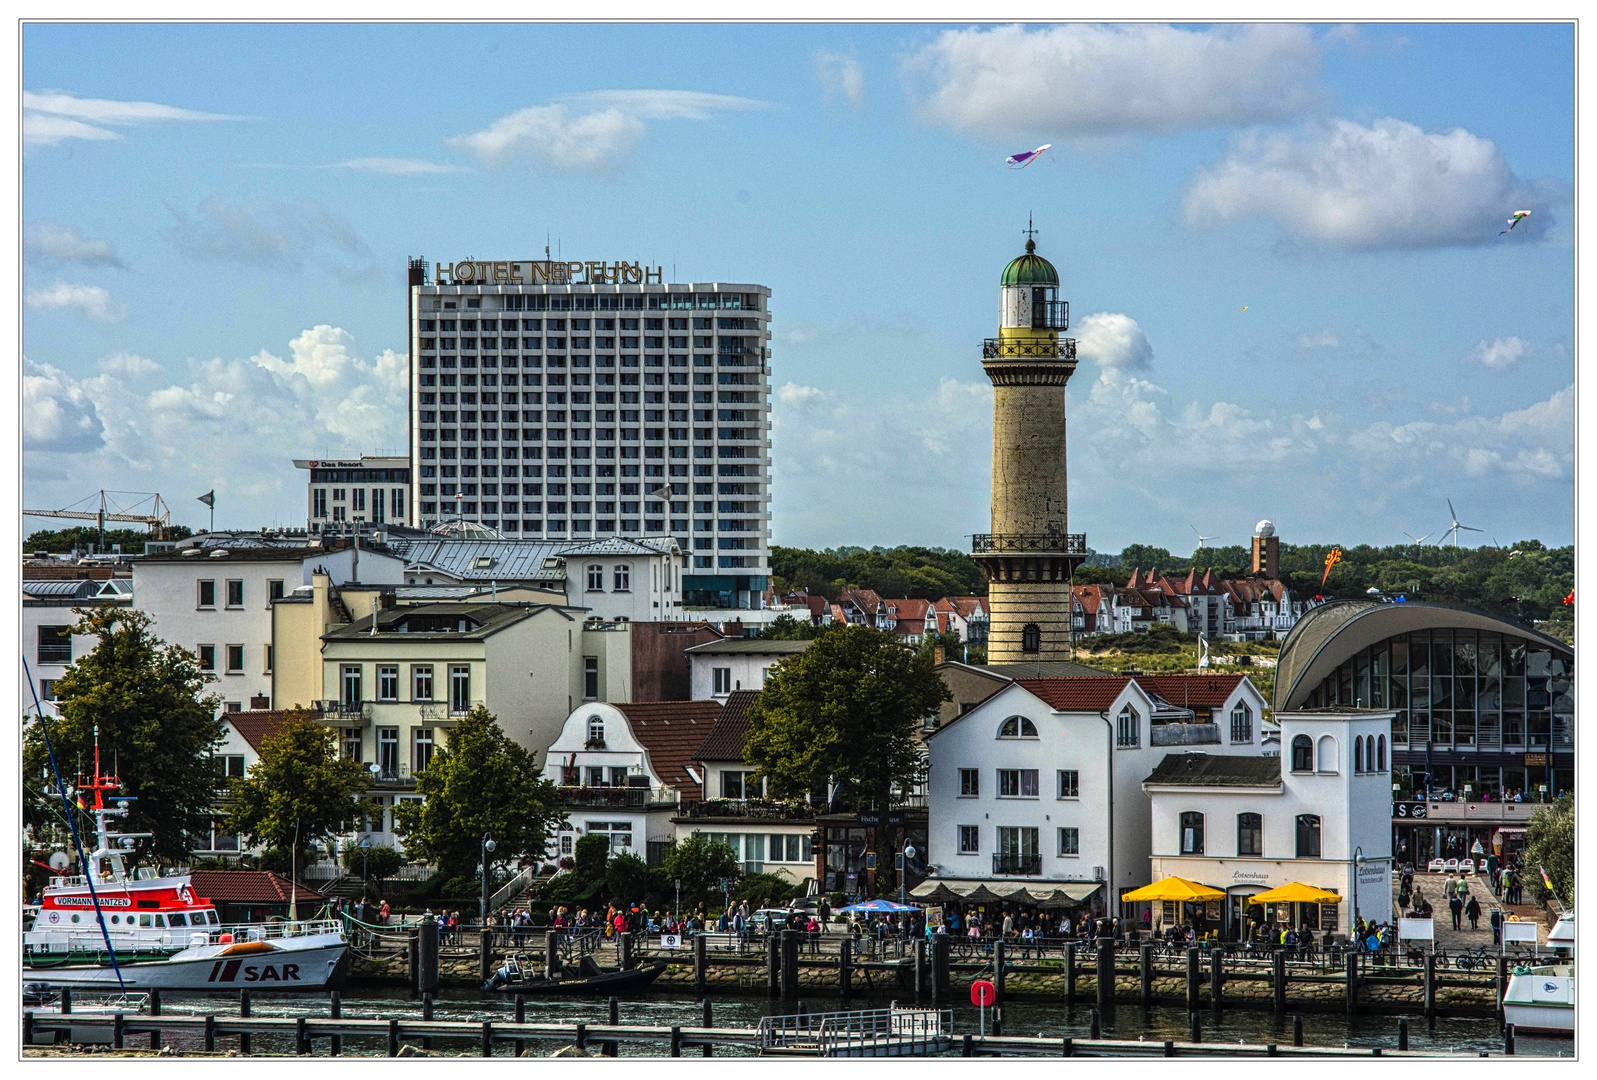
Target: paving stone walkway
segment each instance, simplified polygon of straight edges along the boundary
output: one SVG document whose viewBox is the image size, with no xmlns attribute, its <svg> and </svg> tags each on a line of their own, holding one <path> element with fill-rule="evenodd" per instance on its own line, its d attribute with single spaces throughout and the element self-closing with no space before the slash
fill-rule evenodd
<svg viewBox="0 0 1597 1080">
<path fill-rule="evenodd" d="M 1492 946 L 1491 914 L 1494 909 L 1502 910 L 1505 921 L 1510 914 L 1518 915 L 1520 920 L 1538 923 L 1538 942 L 1545 944 L 1546 928 L 1540 921 L 1540 910 L 1533 904 L 1506 905 L 1493 893 L 1489 876 L 1483 874 L 1476 876 L 1464 875 L 1460 877 L 1480 905 L 1481 914 L 1477 928 L 1472 930 L 1467 917 L 1461 917 L 1461 930 L 1452 929 L 1450 908 L 1444 894 L 1447 874 L 1415 873 L 1414 882 L 1432 906 L 1437 947 L 1452 953 Z M 1398 878 L 1394 877 L 1394 918 L 1397 917 L 1395 899 Z"/>
</svg>

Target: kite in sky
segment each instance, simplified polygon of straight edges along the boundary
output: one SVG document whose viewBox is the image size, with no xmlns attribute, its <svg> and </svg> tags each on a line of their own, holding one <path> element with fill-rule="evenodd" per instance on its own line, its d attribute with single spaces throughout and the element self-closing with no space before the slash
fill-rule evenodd
<svg viewBox="0 0 1597 1080">
<path fill-rule="evenodd" d="M 1339 548 L 1334 547 L 1325 559 L 1325 572 L 1322 576 L 1322 589 L 1333 566 L 1343 558 Z"/>
<path fill-rule="evenodd" d="M 1011 169 L 1024 168 L 1037 158 L 1045 151 L 1051 148 L 1051 144 L 1045 144 L 1031 151 L 1018 153 L 1006 158 L 1007 167 Z"/>
<path fill-rule="evenodd" d="M 1513 212 L 1511 218 L 1507 220 L 1508 228 L 1504 230 L 1500 231 L 1499 235 L 1504 235 L 1512 231 L 1517 224 L 1532 214 L 1532 210 L 1520 210 Z"/>
</svg>

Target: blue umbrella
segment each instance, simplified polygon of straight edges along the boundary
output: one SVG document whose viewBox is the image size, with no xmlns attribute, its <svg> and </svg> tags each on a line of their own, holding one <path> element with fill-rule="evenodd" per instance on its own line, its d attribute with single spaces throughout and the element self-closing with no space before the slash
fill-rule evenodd
<svg viewBox="0 0 1597 1080">
<path fill-rule="evenodd" d="M 895 913 L 915 912 L 921 910 L 915 906 L 903 905 L 889 900 L 878 899 L 863 902 L 838 909 L 842 913 L 855 912 Z"/>
</svg>

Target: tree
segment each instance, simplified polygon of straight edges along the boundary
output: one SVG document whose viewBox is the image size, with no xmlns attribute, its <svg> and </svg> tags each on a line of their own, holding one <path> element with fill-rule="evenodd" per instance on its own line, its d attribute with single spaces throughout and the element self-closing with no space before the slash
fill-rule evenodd
<svg viewBox="0 0 1597 1080">
<path fill-rule="evenodd" d="M 340 850 L 343 867 L 352 875 L 357 873 L 372 880 L 381 880 L 394 876 L 407 862 L 406 854 L 392 845 L 361 845 L 351 840 L 344 843 Z"/>
<path fill-rule="evenodd" d="M 1526 877 L 1537 903 L 1545 903 L 1552 895 L 1541 880 L 1540 870 L 1545 868 L 1560 901 L 1572 908 L 1574 903 L 1575 804 L 1574 795 L 1566 795 L 1552 804 L 1538 809 L 1531 817 L 1526 830 L 1524 861 Z"/>
<path fill-rule="evenodd" d="M 619 904 L 645 902 L 653 886 L 647 862 L 631 851 L 620 851 L 613 855 L 604 869 L 605 890 L 612 900 Z"/>
<path fill-rule="evenodd" d="M 371 811 L 358 801 L 370 782 L 365 768 L 358 761 L 339 755 L 336 732 L 297 708 L 286 715 L 280 726 L 262 742 L 260 759 L 230 785 L 233 807 L 229 819 L 230 827 L 245 835 L 252 845 L 260 844 L 280 856 L 271 860 L 274 865 L 284 862 L 280 855 L 291 851 L 297 861 L 304 862 L 311 847 L 350 830 Z"/>
<path fill-rule="evenodd" d="M 808 619 L 800 620 L 786 613 L 780 615 L 758 633 L 757 638 L 764 640 L 812 640 L 825 632 L 827 628 L 816 626 Z"/>
<path fill-rule="evenodd" d="M 729 845 L 696 832 L 687 839 L 673 842 L 667 847 L 663 860 L 663 867 L 673 882 L 679 882 L 684 906 L 691 907 L 700 902 L 708 902 L 714 894 L 719 893 L 721 880 L 735 881 L 741 873 L 741 864 Z"/>
<path fill-rule="evenodd" d="M 75 770 L 92 770 L 97 732 L 102 768 L 117 775 L 122 785 L 119 794 L 135 798 L 120 824 L 123 831 L 153 833 L 151 838 L 138 840 L 135 852 L 176 861 L 186 860 L 190 847 L 188 835 L 205 832 L 224 782 L 222 763 L 212 755 L 224 736 L 225 724 L 217 715 L 220 699 L 200 692 L 213 677 L 201 671 L 193 654 L 163 642 L 149 630 L 150 616 L 129 608 L 73 609 L 79 620 L 71 632 L 97 638 L 96 647 L 69 667 L 58 683 L 60 719 L 50 720 L 50 737 L 64 782 L 73 784 Z M 48 774 L 49 762 L 42 730 L 37 721 L 27 726 L 23 758 L 25 779 Z M 38 805 L 29 801 L 30 814 L 38 813 Z"/>
<path fill-rule="evenodd" d="M 93 525 L 68 527 L 58 530 L 41 530 L 30 533 L 23 542 L 24 553 L 45 552 L 60 554 L 70 553 L 73 549 L 86 550 L 92 545 L 102 552 L 109 552 L 113 545 L 120 545 L 124 554 L 136 554 L 144 551 L 144 543 L 151 540 L 179 540 L 192 536 L 192 530 L 183 525 L 168 525 L 161 530 L 159 535 L 142 529 L 122 528 L 108 528 L 104 531 L 103 545 L 99 528 Z"/>
<path fill-rule="evenodd" d="M 497 848 L 487 856 L 490 864 L 503 864 L 525 855 L 544 856 L 550 834 L 566 816 L 556 787 L 540 777 L 531 753 L 505 736 L 494 715 L 478 704 L 450 734 L 447 748 L 436 752 L 428 768 L 417 774 L 417 791 L 423 802 L 404 802 L 394 808 L 395 824 L 412 858 L 431 862 L 466 895 L 476 889 L 468 886 L 482 858 L 481 845 L 485 834 L 494 840 Z"/>
<path fill-rule="evenodd" d="M 894 788 L 908 789 L 924 778 L 924 762 L 919 735 L 923 721 L 953 697 L 934 670 L 930 653 L 907 650 L 892 633 L 851 625 L 821 637 L 801 653 L 776 666 L 749 710 L 750 731 L 744 756 L 777 797 L 795 797 L 828 790 L 828 784 L 851 785 L 863 796 L 864 808 L 888 809 Z M 886 829 L 877 829 L 878 865 L 893 865 L 886 860 Z"/>
</svg>

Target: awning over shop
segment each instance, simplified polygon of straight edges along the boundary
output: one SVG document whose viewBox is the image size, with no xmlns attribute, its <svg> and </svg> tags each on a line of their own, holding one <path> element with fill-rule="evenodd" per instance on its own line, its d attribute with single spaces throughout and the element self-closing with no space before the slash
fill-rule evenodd
<svg viewBox="0 0 1597 1080">
<path fill-rule="evenodd" d="M 1005 881 L 958 879 L 928 879 L 910 891 L 909 895 L 914 899 L 930 902 L 960 902 L 987 903 L 1003 901 L 1054 907 L 1072 906 L 1085 900 L 1101 888 L 1101 884 L 1093 882 Z"/>
</svg>

